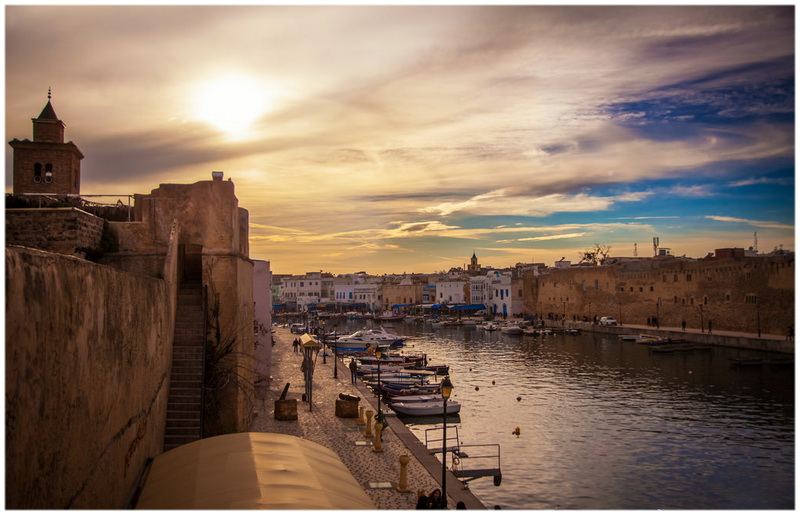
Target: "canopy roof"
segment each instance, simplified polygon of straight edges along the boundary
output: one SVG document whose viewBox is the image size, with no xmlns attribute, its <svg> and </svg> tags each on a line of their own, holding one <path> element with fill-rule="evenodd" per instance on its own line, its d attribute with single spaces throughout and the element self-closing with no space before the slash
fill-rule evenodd
<svg viewBox="0 0 800 515">
<path fill-rule="evenodd" d="M 140 509 L 308 509 L 377 509 L 370 498 L 334 452 L 318 444 L 290 435 L 267 433 L 235 433 L 195 441 L 159 455 L 154 460 L 136 507 Z"/>
</svg>

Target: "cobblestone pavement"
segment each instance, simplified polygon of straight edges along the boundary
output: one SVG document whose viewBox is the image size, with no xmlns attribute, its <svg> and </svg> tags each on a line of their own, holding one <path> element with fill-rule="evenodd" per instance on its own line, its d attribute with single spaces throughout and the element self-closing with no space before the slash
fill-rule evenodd
<svg viewBox="0 0 800 515">
<path fill-rule="evenodd" d="M 271 369 L 272 380 L 269 387 L 257 388 L 256 411 L 250 430 L 294 435 L 317 443 L 336 452 L 379 509 L 415 509 L 418 490 L 428 493 L 441 486 L 429 470 L 441 463 L 436 458 L 420 456 L 427 462 L 424 466 L 408 448 L 414 445 L 425 448 L 396 420 L 390 422 L 393 427 L 383 432 L 382 452 L 372 452 L 372 437 L 364 437 L 364 426 L 358 426 L 356 418 L 340 418 L 335 416 L 335 403 L 339 393 L 347 393 L 361 397 L 360 405 L 377 412 L 375 399 L 364 386 L 358 387 L 350 383 L 350 373 L 342 359 L 338 364 L 338 379 L 333 379 L 334 359 L 330 357 L 325 365 L 320 352 L 315 368 L 312 393 L 313 407 L 301 400 L 306 388 L 301 370 L 302 354 L 293 352 L 292 341 L 299 335 L 291 334 L 287 328 L 277 328 L 274 334 L 275 344 L 272 348 Z M 274 419 L 274 401 L 278 399 L 287 381 L 290 385 L 286 399 L 297 399 L 298 421 L 280 421 Z M 448 496 L 449 508 L 454 509 L 457 501 L 464 500 L 469 508 L 483 508 L 474 496 L 461 488 L 461 483 L 451 477 L 448 481 Z M 400 493 L 395 488 L 399 482 L 400 470 L 399 457 L 405 454 L 411 457 L 408 466 L 408 493 Z M 371 488 L 369 483 L 382 483 L 389 488 Z M 396 431 L 408 432 L 402 440 Z M 415 441 L 409 442 L 408 434 Z"/>
</svg>

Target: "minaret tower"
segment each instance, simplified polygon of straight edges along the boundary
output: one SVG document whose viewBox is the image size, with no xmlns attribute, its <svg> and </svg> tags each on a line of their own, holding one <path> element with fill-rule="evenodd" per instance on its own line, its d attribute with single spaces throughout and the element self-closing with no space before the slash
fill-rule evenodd
<svg viewBox="0 0 800 515">
<path fill-rule="evenodd" d="M 480 270 L 480 266 L 478 262 L 478 258 L 477 258 L 475 253 L 473 250 L 473 254 L 468 267 L 468 271 L 471 272 L 479 272 Z"/>
<path fill-rule="evenodd" d="M 9 144 L 14 150 L 13 163 L 13 193 L 19 195 L 31 193 L 80 194 L 80 162 L 84 156 L 74 143 L 64 141 L 65 124 L 58 118 L 51 103 L 51 93 L 48 89 L 48 102 L 38 117 L 33 119 L 33 141 L 13 139 Z"/>
</svg>

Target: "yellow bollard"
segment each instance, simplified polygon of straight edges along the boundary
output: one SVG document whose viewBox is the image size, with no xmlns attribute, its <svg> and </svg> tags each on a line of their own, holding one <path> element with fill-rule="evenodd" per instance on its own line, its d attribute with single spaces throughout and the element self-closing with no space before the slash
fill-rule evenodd
<svg viewBox="0 0 800 515">
<path fill-rule="evenodd" d="M 365 410 L 364 406 L 359 406 L 359 417 L 356 423 L 357 425 L 362 426 L 366 424 L 364 416 L 365 412 Z"/>
<path fill-rule="evenodd" d="M 366 428 L 364 436 L 368 437 L 372 436 L 372 427 L 371 420 L 373 415 L 373 411 L 368 409 L 365 413 L 366 419 Z"/>
<path fill-rule="evenodd" d="M 407 475 L 407 469 L 410 458 L 407 454 L 399 456 L 400 470 L 400 477 L 398 485 L 396 488 L 397 491 L 403 493 L 409 492 L 408 486 Z"/>
<path fill-rule="evenodd" d="M 383 424 L 379 422 L 375 422 L 375 434 L 374 443 L 372 451 L 375 452 L 383 452 L 381 438 L 381 433 L 383 428 Z"/>
</svg>

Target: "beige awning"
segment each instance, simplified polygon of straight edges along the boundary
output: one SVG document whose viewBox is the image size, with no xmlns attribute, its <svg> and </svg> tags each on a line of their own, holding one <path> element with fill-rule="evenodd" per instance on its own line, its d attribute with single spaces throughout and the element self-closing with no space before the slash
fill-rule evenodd
<svg viewBox="0 0 800 515">
<path fill-rule="evenodd" d="M 193 442 L 163 453 L 154 459 L 136 507 L 136 509 L 369 509 L 374 510 L 375 506 L 364 490 L 334 452 L 318 444 L 294 436 L 271 433 L 237 433 L 213 437 Z"/>
</svg>

